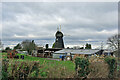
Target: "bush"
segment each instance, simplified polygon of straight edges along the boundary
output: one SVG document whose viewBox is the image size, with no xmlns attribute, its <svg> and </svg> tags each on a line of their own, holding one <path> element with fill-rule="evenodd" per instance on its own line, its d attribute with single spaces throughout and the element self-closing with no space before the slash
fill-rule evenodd
<svg viewBox="0 0 120 80">
<path fill-rule="evenodd" d="M 110 78 L 114 78 L 114 73 L 117 65 L 116 64 L 116 59 L 113 57 L 106 57 L 105 59 L 105 63 L 106 61 L 109 66 L 109 70 L 110 69 L 108 77 Z"/>
<path fill-rule="evenodd" d="M 5 59 L 2 61 L 2 80 L 7 80 L 8 78 L 8 72 L 9 60 Z"/>
<path fill-rule="evenodd" d="M 81 77 L 86 78 L 89 73 L 90 73 L 89 64 L 89 60 L 86 58 L 76 58 L 75 61 L 75 69 L 77 73 L 77 77 Z"/>
<path fill-rule="evenodd" d="M 41 77 L 47 77 L 47 72 L 42 72 L 40 73 Z"/>
<path fill-rule="evenodd" d="M 12 78 L 17 80 L 22 79 L 30 78 L 31 77 L 36 77 L 34 78 L 38 77 L 39 73 L 39 67 L 40 69 L 39 63 L 34 61 L 35 62 L 26 62 L 24 61 L 20 62 L 22 61 L 18 61 L 12 62 L 14 61 L 9 62 L 5 60 L 3 60 L 2 74 L 2 78 L 3 80 L 7 80 L 8 78 Z"/>
<path fill-rule="evenodd" d="M 86 77 L 89 78 L 108 78 L 109 71 L 109 67 L 107 63 L 98 61 L 96 62 L 91 62 L 89 66 L 90 72 L 88 76 Z"/>
<path fill-rule="evenodd" d="M 39 72 L 39 63 L 37 62 L 21 62 L 19 65 L 18 62 L 14 62 L 16 63 L 12 66 L 11 65 L 12 69 L 12 77 L 17 78 L 18 79 L 31 77 L 30 75 L 32 74 L 33 76 L 32 77 L 37 77 Z"/>
</svg>

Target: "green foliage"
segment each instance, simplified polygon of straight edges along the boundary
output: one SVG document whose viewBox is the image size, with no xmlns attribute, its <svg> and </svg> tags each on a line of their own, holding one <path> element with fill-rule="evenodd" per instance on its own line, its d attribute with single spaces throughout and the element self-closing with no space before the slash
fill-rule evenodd
<svg viewBox="0 0 120 80">
<path fill-rule="evenodd" d="M 52 48 L 55 48 L 55 44 L 54 42 Z"/>
<path fill-rule="evenodd" d="M 47 72 L 42 72 L 40 73 L 41 77 L 47 77 Z"/>
<path fill-rule="evenodd" d="M 33 77 L 31 78 L 37 78 L 35 77 L 40 78 L 65 78 L 70 77 L 68 78 L 73 78 L 75 73 L 75 66 L 73 62 L 69 61 L 63 61 L 49 60 L 45 59 L 47 58 L 42 58 L 30 56 L 28 55 L 29 56 L 24 55 L 24 59 L 9 59 L 9 63 L 8 76 L 9 77 L 21 74 L 21 75 L 25 75 L 26 71 L 27 73 L 28 68 L 30 72 L 31 71 L 28 75 L 27 77 L 29 78 Z M 40 63 L 39 64 L 39 67 L 34 67 L 36 66 L 33 67 L 35 61 L 36 62 Z M 5 56 L 3 57 L 4 59 L 7 55 L 7 53 L 2 53 L 2 56 Z M 19 53 L 16 55 L 22 55 L 24 54 L 19 54 Z M 32 66 L 33 68 L 33 70 L 31 70 Z M 22 73 L 20 72 L 25 71 L 25 73 L 24 72 Z M 25 67 L 25 66 L 29 66 L 30 67 Z M 18 76 L 14 77 L 16 78 L 17 77 L 18 79 Z M 39 73 L 37 72 L 38 70 L 39 72 Z M 14 66 L 15 68 L 12 67 Z M 14 72 L 13 74 L 11 73 Z M 26 63 L 23 63 L 24 62 Z M 18 67 L 15 67 L 16 66 Z"/>
<path fill-rule="evenodd" d="M 86 43 L 86 45 L 85 49 L 92 49 L 91 46 L 91 44 Z"/>
<path fill-rule="evenodd" d="M 71 63 L 68 64 L 66 63 L 67 66 L 66 67 L 64 63 L 64 65 L 59 63 L 59 64 L 54 65 L 50 65 L 49 68 L 47 68 L 43 71 L 47 73 L 47 78 L 73 78 L 75 75 L 75 70 L 73 70 L 67 67 L 71 66 L 69 64 Z M 66 62 L 67 62 L 67 61 L 66 60 Z"/>
<path fill-rule="evenodd" d="M 109 66 L 109 70 L 110 69 L 108 77 L 110 78 L 114 78 L 114 72 L 116 68 L 116 59 L 112 57 L 106 57 L 105 60 Z"/>
<path fill-rule="evenodd" d="M 118 76 L 119 78 L 120 76 L 119 77 L 120 74 L 120 66 L 119 64 L 117 68 Z"/>
<path fill-rule="evenodd" d="M 8 78 L 8 70 L 9 60 L 5 59 L 2 61 L 2 80 L 7 80 Z"/>
<path fill-rule="evenodd" d="M 10 47 L 6 47 L 5 50 L 8 51 L 6 50 L 11 50 L 11 48 Z"/>
<path fill-rule="evenodd" d="M 87 76 L 89 73 L 90 72 L 89 67 L 89 62 L 87 58 L 78 58 L 78 56 L 75 60 L 75 66 L 76 64 L 75 69 L 77 72 L 77 76 L 80 77 L 87 77 Z"/>
<path fill-rule="evenodd" d="M 20 44 L 18 44 L 13 48 L 16 49 L 21 49 L 22 48 Z"/>
<path fill-rule="evenodd" d="M 36 77 L 34 78 L 38 77 L 39 73 L 39 67 L 40 69 L 39 63 L 34 61 L 35 62 L 20 62 L 16 61 L 11 63 L 13 64 L 9 63 L 6 59 L 3 60 L 2 73 L 2 78 L 3 80 L 7 80 L 8 78 L 12 78 L 16 80 L 18 80 L 24 78 L 24 79 L 29 78 L 32 73 L 34 73 L 33 77 Z"/>
</svg>

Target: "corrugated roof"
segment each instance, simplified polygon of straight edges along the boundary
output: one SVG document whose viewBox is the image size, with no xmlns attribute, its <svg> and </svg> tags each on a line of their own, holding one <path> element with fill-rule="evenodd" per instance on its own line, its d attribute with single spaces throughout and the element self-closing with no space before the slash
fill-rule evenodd
<svg viewBox="0 0 120 80">
<path fill-rule="evenodd" d="M 99 52 L 97 51 L 101 51 L 97 49 L 61 49 L 63 50 L 56 51 L 55 54 L 62 53 L 64 54 L 65 53 L 78 54 L 93 54 Z"/>
</svg>

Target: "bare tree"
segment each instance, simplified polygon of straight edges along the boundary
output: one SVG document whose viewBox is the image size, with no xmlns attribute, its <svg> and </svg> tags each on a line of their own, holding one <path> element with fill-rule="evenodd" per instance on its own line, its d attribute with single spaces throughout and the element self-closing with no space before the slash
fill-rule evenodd
<svg viewBox="0 0 120 80">
<path fill-rule="evenodd" d="M 27 51 L 30 56 L 32 52 L 32 50 L 34 50 L 36 46 L 33 39 L 31 42 L 30 40 L 26 40 L 21 43 L 23 48 L 23 49 Z"/>
<path fill-rule="evenodd" d="M 118 49 L 120 45 L 119 44 L 120 40 L 119 36 L 120 38 L 120 34 L 116 34 L 116 35 L 109 37 L 107 41 L 107 44 L 109 44 L 109 47 L 115 50 L 119 50 Z"/>
</svg>

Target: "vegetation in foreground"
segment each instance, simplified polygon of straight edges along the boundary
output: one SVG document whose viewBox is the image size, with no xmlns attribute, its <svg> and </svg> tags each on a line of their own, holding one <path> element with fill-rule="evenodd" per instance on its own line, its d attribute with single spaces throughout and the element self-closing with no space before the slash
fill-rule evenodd
<svg viewBox="0 0 120 80">
<path fill-rule="evenodd" d="M 2 53 L 3 55 L 3 65 L 2 75 L 3 79 L 10 78 L 10 77 L 13 78 L 17 79 L 24 78 L 116 78 L 116 63 L 116 59 L 112 57 L 107 57 L 103 59 L 99 60 L 98 58 L 93 58 L 89 59 L 89 60 L 86 58 L 81 58 L 79 57 L 75 59 L 75 63 L 70 61 L 64 61 L 48 60 L 45 58 L 34 57 L 30 56 L 24 55 L 26 57 L 23 59 L 7 59 L 6 55 L 7 55 L 6 53 Z M 24 54 L 18 54 L 16 54 L 19 55 L 19 56 Z M 92 60 L 96 60 L 94 61 Z"/>
<path fill-rule="evenodd" d="M 75 66 L 73 62 L 69 61 L 60 61 L 52 60 L 48 60 L 45 58 L 34 57 L 25 55 L 23 56 L 25 56 L 24 59 L 7 59 L 7 53 L 2 53 L 3 55 L 3 61 L 5 58 L 5 63 L 7 60 L 7 66 L 8 64 L 7 69 L 7 73 L 8 71 L 7 76 L 8 74 L 10 78 L 11 77 L 14 75 L 15 75 L 17 74 L 13 74 L 18 72 L 20 71 L 24 71 L 25 67 L 26 68 L 25 66 L 28 66 L 30 68 L 32 68 L 32 66 L 35 62 L 36 63 L 38 64 L 37 69 L 38 67 L 39 71 L 37 74 L 36 71 L 31 72 L 31 70 L 29 73 L 27 77 L 30 78 L 30 77 L 43 78 L 64 78 L 69 77 L 67 78 L 71 77 L 72 78 L 74 76 L 75 72 Z M 22 55 L 24 54 L 16 54 L 20 56 L 21 55 Z M 14 68 L 16 70 L 13 70 L 13 66 Z M 14 72 L 12 71 L 16 71 L 13 73 L 10 72 Z M 5 67 L 4 64 L 3 67 Z M 19 76 L 16 77 L 19 78 Z M 19 74 L 22 72 L 18 73 Z M 12 73 L 13 75 L 11 75 Z M 22 67 L 24 68 L 21 68 Z M 22 70 L 19 70 L 20 69 Z"/>
</svg>

